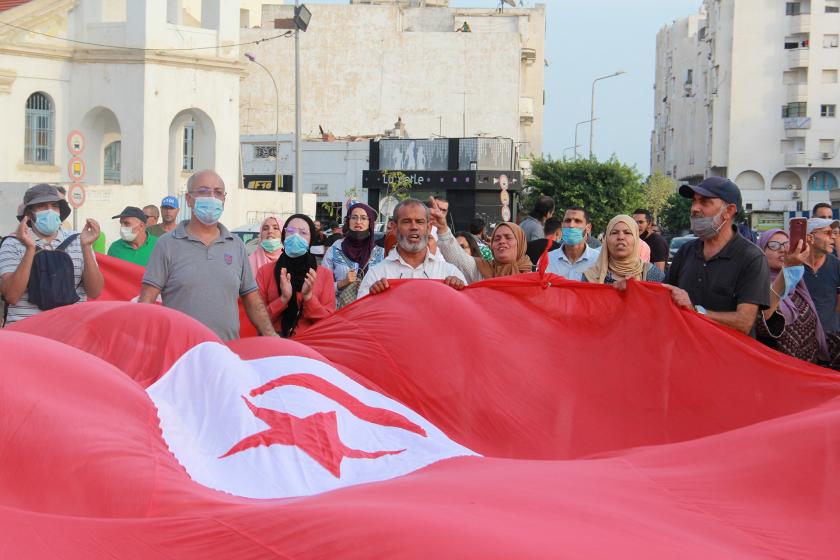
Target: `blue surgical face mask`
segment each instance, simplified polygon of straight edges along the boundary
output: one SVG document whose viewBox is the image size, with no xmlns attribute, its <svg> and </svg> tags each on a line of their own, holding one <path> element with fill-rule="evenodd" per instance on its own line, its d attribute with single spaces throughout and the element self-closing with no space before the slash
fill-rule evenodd
<svg viewBox="0 0 840 560">
<path fill-rule="evenodd" d="M 283 245 L 283 241 L 278 238 L 268 238 L 261 241 L 261 245 L 264 250 L 269 253 L 272 253 L 276 251 Z"/>
<path fill-rule="evenodd" d="M 783 268 L 783 271 L 785 283 L 785 290 L 782 299 L 786 299 L 795 290 L 796 286 L 801 280 L 804 275 L 804 266 L 801 265 L 797 266 Z"/>
<path fill-rule="evenodd" d="M 55 234 L 59 230 L 61 223 L 60 215 L 57 211 L 50 209 L 35 212 L 36 221 L 35 222 L 35 228 L 40 232 L 48 236 Z"/>
<path fill-rule="evenodd" d="M 213 225 L 217 223 L 223 211 L 224 206 L 222 201 L 214 197 L 196 197 L 194 205 L 193 212 L 197 219 L 206 225 Z"/>
<path fill-rule="evenodd" d="M 284 242 L 284 253 L 291 258 L 296 258 L 305 254 L 309 248 L 309 243 L 298 234 L 294 234 L 287 236 Z"/>
<path fill-rule="evenodd" d="M 564 243 L 568 245 L 578 245 L 584 241 L 583 228 L 576 228 L 562 227 L 562 238 Z"/>
</svg>

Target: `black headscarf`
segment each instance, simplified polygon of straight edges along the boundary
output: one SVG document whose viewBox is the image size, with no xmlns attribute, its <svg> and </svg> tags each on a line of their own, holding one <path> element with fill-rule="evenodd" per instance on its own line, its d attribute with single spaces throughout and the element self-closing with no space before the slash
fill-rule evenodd
<svg viewBox="0 0 840 560">
<path fill-rule="evenodd" d="M 290 276 L 292 288 L 292 295 L 285 310 L 281 316 L 281 336 L 288 338 L 293 332 L 298 323 L 300 314 L 302 310 L 298 304 L 297 295 L 301 290 L 307 274 L 310 269 L 317 270 L 317 261 L 308 249 L 305 254 L 295 258 L 291 258 L 285 252 L 276 260 L 274 268 L 274 275 L 279 291 L 281 285 L 280 272 L 284 267 Z M 298 218 L 305 221 L 309 227 L 310 235 L 309 248 L 316 237 L 316 229 L 314 223 L 308 216 L 301 214 L 294 214 L 285 221 L 281 234 L 281 238 L 284 242 L 286 238 L 286 229 L 291 220 Z"/>
</svg>

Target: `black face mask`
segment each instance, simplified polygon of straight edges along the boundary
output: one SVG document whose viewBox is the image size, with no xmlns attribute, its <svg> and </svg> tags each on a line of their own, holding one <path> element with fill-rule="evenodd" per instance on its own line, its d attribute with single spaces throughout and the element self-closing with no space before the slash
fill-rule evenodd
<svg viewBox="0 0 840 560">
<path fill-rule="evenodd" d="M 370 237 L 370 231 L 368 230 L 360 231 L 350 230 L 348 235 L 351 239 L 356 240 L 364 240 Z"/>
</svg>

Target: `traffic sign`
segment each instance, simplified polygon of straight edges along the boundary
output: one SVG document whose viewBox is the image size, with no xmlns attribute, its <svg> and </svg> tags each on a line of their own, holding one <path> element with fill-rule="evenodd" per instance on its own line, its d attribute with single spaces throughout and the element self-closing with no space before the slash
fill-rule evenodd
<svg viewBox="0 0 840 560">
<path fill-rule="evenodd" d="M 83 184 L 78 183 L 74 183 L 69 186 L 67 193 L 67 198 L 69 203 L 73 208 L 77 209 L 83 206 L 83 205 L 86 200 L 86 190 Z"/>
<path fill-rule="evenodd" d="M 73 156 L 78 156 L 84 151 L 85 145 L 85 138 L 83 134 L 79 130 L 74 130 L 69 133 L 67 139 L 67 145 L 70 152 Z"/>
<path fill-rule="evenodd" d="M 84 178 L 86 169 L 84 160 L 78 157 L 74 157 L 69 160 L 68 165 L 68 174 L 70 178 L 73 182 L 81 182 Z"/>
</svg>

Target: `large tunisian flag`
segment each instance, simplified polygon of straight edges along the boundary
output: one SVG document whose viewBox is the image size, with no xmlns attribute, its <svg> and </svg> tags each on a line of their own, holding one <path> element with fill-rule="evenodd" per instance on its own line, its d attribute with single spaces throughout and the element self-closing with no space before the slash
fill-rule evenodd
<svg viewBox="0 0 840 560">
<path fill-rule="evenodd" d="M 225 345 L 194 320 L 162 307 L 118 302 L 85 303 L 43 313 L 0 332 L 3 371 L 0 400 L 0 557 L 17 558 L 771 558 L 836 558 L 840 540 L 840 384 L 831 372 L 777 354 L 692 312 L 677 310 L 662 287 L 632 282 L 626 292 L 534 274 L 482 282 L 459 293 L 432 281 L 411 281 L 347 307 L 294 340 L 249 338 Z"/>
</svg>

